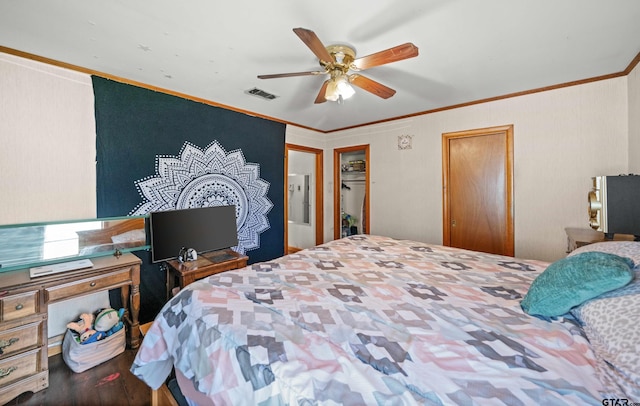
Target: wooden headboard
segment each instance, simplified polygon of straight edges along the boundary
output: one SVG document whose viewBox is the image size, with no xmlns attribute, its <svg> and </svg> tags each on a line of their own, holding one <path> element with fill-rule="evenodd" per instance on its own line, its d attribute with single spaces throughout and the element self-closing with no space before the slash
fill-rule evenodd
<svg viewBox="0 0 640 406">
<path fill-rule="evenodd" d="M 99 230 L 94 230 L 78 231 L 77 233 L 79 237 L 79 246 L 84 247 L 105 244 L 112 243 L 112 237 L 133 230 L 145 229 L 145 219 L 141 217 L 128 220 L 115 220 L 111 222 L 103 222 L 103 228 Z"/>
</svg>

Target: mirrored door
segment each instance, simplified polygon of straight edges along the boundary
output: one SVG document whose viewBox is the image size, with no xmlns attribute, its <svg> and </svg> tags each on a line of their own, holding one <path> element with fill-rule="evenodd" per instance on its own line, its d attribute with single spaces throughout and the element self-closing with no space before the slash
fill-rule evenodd
<svg viewBox="0 0 640 406">
<path fill-rule="evenodd" d="M 286 175 L 285 202 L 286 206 L 285 215 L 285 252 L 290 253 L 295 252 L 301 249 L 312 247 L 323 242 L 323 211 L 322 196 L 323 150 L 291 144 L 286 144 Z"/>
</svg>

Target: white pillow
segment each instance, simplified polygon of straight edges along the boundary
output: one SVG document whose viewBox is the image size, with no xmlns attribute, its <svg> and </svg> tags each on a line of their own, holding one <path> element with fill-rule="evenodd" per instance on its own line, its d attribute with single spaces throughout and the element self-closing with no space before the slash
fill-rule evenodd
<svg viewBox="0 0 640 406">
<path fill-rule="evenodd" d="M 581 253 L 595 251 L 608 253 L 629 258 L 634 261 L 636 270 L 640 265 L 640 241 L 604 241 L 583 246 L 571 252 L 568 256 L 576 255 Z"/>
<path fill-rule="evenodd" d="M 628 285 L 603 294 L 577 307 L 570 311 L 581 323 L 586 334 L 592 346 L 598 361 L 598 372 L 601 380 L 610 391 L 610 395 L 622 398 L 640 399 L 640 328 L 640 260 L 640 242 L 628 241 L 608 241 L 586 245 L 573 251 L 568 255 L 575 255 L 585 252 L 596 251 L 609 253 L 629 258 L 635 262 L 635 277 Z"/>
</svg>

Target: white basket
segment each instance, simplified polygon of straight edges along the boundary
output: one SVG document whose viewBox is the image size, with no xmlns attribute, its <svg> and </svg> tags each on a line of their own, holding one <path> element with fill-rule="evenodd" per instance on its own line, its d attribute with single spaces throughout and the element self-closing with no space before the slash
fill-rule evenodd
<svg viewBox="0 0 640 406">
<path fill-rule="evenodd" d="M 110 336 L 94 342 L 86 344 L 81 344 L 77 342 L 71 330 L 67 329 L 63 340 L 62 351 L 63 359 L 70 369 L 77 373 L 82 372 L 106 361 L 124 352 L 126 344 L 125 335 L 125 329 L 124 327 Z"/>
</svg>

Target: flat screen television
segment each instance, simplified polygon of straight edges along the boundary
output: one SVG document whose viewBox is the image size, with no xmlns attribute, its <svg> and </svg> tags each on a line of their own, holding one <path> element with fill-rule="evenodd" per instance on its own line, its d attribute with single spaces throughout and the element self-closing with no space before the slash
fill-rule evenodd
<svg viewBox="0 0 640 406">
<path fill-rule="evenodd" d="M 211 251 L 221 250 L 238 245 L 235 205 L 219 206 L 151 212 L 149 216 L 150 236 L 150 242 L 152 254 L 152 262 L 159 262 L 177 258 L 182 248 L 192 248 L 199 254 Z"/>
</svg>

